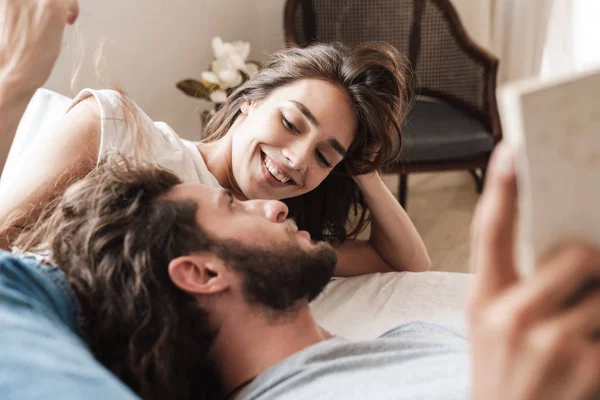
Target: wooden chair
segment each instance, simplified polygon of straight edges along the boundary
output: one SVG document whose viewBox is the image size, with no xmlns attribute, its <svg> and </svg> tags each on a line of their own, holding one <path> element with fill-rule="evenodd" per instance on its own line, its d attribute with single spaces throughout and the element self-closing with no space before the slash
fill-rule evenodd
<svg viewBox="0 0 600 400">
<path fill-rule="evenodd" d="M 407 55 L 417 75 L 417 101 L 405 123 L 402 152 L 397 163 L 384 172 L 400 174 L 399 200 L 402 205 L 406 205 L 408 174 L 415 172 L 457 170 L 469 170 L 474 178 L 478 192 L 482 191 L 488 159 L 495 145 L 503 138 L 495 95 L 498 60 L 469 38 L 450 0 L 286 0 L 284 26 L 287 45 L 306 46 L 313 42 L 341 42 L 351 46 L 370 41 L 386 41 Z"/>
</svg>

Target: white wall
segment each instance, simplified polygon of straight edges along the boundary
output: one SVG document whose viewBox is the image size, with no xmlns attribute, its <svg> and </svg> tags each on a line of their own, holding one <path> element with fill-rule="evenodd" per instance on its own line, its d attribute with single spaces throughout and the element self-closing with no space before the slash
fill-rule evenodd
<svg viewBox="0 0 600 400">
<path fill-rule="evenodd" d="M 104 54 L 109 70 L 128 93 L 153 119 L 167 122 L 183 137 L 195 139 L 199 126 L 196 108 L 209 108 L 208 102 L 184 96 L 175 86 L 177 81 L 190 77 L 198 77 L 208 66 L 212 59 L 211 38 L 218 35 L 227 41 L 242 40 L 250 42 L 252 50 L 250 58 L 260 60 L 265 54 L 283 47 L 283 11 L 286 0 L 80 0 L 81 14 L 78 22 L 86 57 L 79 81 L 78 90 L 84 87 L 105 88 L 107 83 L 98 83 L 94 76 L 93 55 L 102 41 L 106 41 Z M 453 0 L 468 31 L 485 46 L 488 40 L 489 0 Z M 70 88 L 70 79 L 75 58 L 78 53 L 76 44 L 71 35 L 66 35 L 65 48 L 46 87 L 67 95 L 73 95 Z"/>
<path fill-rule="evenodd" d="M 255 0 L 225 0 L 221 1 L 205 0 L 80 0 L 81 14 L 78 24 L 85 47 L 86 58 L 78 87 L 107 87 L 95 79 L 93 56 L 102 40 L 106 40 L 105 59 L 110 71 L 133 99 L 154 119 L 169 122 L 183 137 L 194 138 L 199 127 L 196 107 L 209 107 L 207 102 L 187 97 L 175 87 L 177 81 L 190 77 L 198 77 L 208 66 L 212 59 L 211 38 L 219 34 L 226 40 L 242 39 L 250 42 L 253 50 L 251 57 L 259 54 L 257 22 L 255 15 Z M 65 48 L 46 87 L 72 96 L 69 84 L 77 51 L 76 40 L 67 33 L 65 40 Z"/>
</svg>

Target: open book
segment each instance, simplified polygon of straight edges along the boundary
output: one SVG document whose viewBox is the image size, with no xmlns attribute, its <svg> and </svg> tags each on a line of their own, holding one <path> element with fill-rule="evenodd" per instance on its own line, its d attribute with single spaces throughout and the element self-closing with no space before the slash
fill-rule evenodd
<svg viewBox="0 0 600 400">
<path fill-rule="evenodd" d="M 505 86 L 499 92 L 499 101 L 505 139 L 517 149 L 517 170 L 519 190 L 519 225 L 518 262 L 521 275 L 529 276 L 539 260 L 566 240 L 577 239 L 600 249 L 600 69 L 544 81 L 523 81 Z"/>
</svg>

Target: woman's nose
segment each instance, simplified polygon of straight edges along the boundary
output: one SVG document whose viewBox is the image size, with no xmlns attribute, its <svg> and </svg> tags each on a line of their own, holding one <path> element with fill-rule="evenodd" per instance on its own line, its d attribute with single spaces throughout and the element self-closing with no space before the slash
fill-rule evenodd
<svg viewBox="0 0 600 400">
<path fill-rule="evenodd" d="M 282 155 L 287 159 L 289 163 L 291 168 L 295 169 L 301 172 L 305 172 L 307 168 L 309 158 L 312 153 L 312 143 L 308 140 L 298 140 L 283 149 L 282 150 Z"/>
<path fill-rule="evenodd" d="M 275 200 L 252 200 L 247 202 L 246 203 L 248 212 L 255 213 L 262 216 L 272 222 L 280 223 L 285 221 L 288 215 L 289 210 L 287 206 L 283 202 Z"/>
</svg>

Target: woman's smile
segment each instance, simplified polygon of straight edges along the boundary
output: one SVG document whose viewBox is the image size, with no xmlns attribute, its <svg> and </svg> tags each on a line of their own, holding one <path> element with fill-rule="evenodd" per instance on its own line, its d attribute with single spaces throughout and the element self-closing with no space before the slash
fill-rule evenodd
<svg viewBox="0 0 600 400">
<path fill-rule="evenodd" d="M 261 150 L 259 150 L 260 156 L 261 172 L 266 182 L 273 187 L 277 188 L 289 186 L 297 186 L 296 181 L 292 178 L 292 174 L 283 166 L 272 159 Z"/>
</svg>

